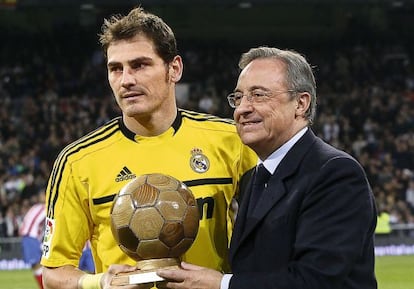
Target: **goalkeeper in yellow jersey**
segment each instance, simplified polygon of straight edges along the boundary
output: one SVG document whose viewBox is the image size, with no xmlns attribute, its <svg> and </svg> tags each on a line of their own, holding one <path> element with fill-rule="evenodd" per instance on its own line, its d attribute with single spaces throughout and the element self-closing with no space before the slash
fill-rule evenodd
<svg viewBox="0 0 414 289">
<path fill-rule="evenodd" d="M 182 257 L 185 261 L 228 273 L 227 251 L 232 229 L 231 203 L 238 190 L 239 181 L 244 173 L 256 165 L 257 158 L 251 150 L 242 144 L 237 134 L 233 121 L 210 115 L 178 109 L 176 104 L 175 85 L 181 78 L 183 67 L 182 60 L 177 51 L 175 36 L 169 26 L 158 17 L 136 7 L 125 16 L 113 16 L 104 22 L 100 39 L 107 61 L 108 79 L 116 101 L 122 111 L 122 116 L 114 119 L 64 148 L 55 161 L 48 184 L 46 197 L 47 215 L 42 257 L 44 288 L 72 289 L 117 288 L 109 285 L 113 274 L 134 270 L 136 261 L 126 256 L 117 245 L 110 228 L 110 211 L 114 197 L 127 182 L 141 174 L 158 173 L 170 175 L 184 182 L 195 195 L 201 214 L 198 234 L 192 246 Z M 88 274 L 76 269 L 86 240 L 90 240 L 97 274 Z M 142 288 L 136 285 L 123 288 Z"/>
</svg>

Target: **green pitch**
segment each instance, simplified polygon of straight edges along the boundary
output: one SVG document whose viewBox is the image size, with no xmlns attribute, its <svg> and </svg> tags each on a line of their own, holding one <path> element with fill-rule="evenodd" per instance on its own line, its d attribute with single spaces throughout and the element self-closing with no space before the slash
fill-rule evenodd
<svg viewBox="0 0 414 289">
<path fill-rule="evenodd" d="M 414 255 L 407 255 L 405 256 L 384 256 L 376 258 L 376 273 L 378 281 L 378 289 L 409 289 L 414 288 Z M 30 270 L 14 270 L 8 271 L 0 271 L 0 287 L 10 289 L 39 289 Z"/>
<path fill-rule="evenodd" d="M 39 288 L 32 274 L 31 270 L 7 270 L 3 271 L 0 271 L 0 288 L 15 289 L 39 289 Z"/>
<path fill-rule="evenodd" d="M 378 282 L 378 289 L 409 289 L 414 288 L 414 255 L 405 255 L 403 256 L 382 256 L 376 258 L 376 274 Z"/>
</svg>

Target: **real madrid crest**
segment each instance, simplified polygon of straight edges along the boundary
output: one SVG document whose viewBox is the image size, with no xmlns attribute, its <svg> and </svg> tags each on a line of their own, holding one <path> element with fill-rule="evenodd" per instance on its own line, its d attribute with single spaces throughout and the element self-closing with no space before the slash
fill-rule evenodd
<svg viewBox="0 0 414 289">
<path fill-rule="evenodd" d="M 202 173 L 206 172 L 209 168 L 210 167 L 210 163 L 207 157 L 203 154 L 201 149 L 197 148 L 193 148 L 191 151 L 190 165 L 193 170 L 198 173 Z"/>
</svg>

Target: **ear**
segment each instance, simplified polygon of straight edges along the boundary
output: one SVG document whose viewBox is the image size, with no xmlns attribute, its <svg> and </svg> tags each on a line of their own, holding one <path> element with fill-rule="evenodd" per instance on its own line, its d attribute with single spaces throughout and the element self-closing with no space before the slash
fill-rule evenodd
<svg viewBox="0 0 414 289">
<path fill-rule="evenodd" d="M 307 92 L 298 92 L 296 98 L 296 110 L 295 115 L 298 116 L 305 117 L 306 111 L 309 109 L 311 101 L 311 95 Z"/>
<path fill-rule="evenodd" d="M 178 55 L 174 57 L 174 59 L 170 62 L 169 67 L 169 74 L 170 80 L 175 83 L 176 83 L 181 79 L 183 71 L 183 64 L 181 56 Z"/>
</svg>

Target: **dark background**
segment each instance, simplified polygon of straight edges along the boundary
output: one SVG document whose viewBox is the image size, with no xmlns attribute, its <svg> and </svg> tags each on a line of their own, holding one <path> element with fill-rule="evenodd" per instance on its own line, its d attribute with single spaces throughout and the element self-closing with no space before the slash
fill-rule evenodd
<svg viewBox="0 0 414 289">
<path fill-rule="evenodd" d="M 214 0 L 194 0 L 190 1 L 168 0 L 119 1 L 99 0 L 86 1 L 74 0 L 0 0 L 0 23 L 3 33 L 13 34 L 29 32 L 35 34 L 51 34 L 71 28 L 70 35 L 81 31 L 84 38 L 90 34 L 96 34 L 102 22 L 102 18 L 114 13 L 122 13 L 139 4 L 148 10 L 158 15 L 171 25 L 179 41 L 194 41 L 206 43 L 214 43 L 218 42 L 222 45 L 250 45 L 279 43 L 285 46 L 306 46 L 313 47 L 321 45 L 348 45 L 358 42 L 363 43 L 384 41 L 388 42 L 397 41 L 411 46 L 414 35 L 414 23 L 413 19 L 414 1 L 410 0 L 358 0 L 339 0 L 335 1 L 323 0 L 296 0 L 286 1 L 254 0 L 250 1 Z"/>
</svg>

